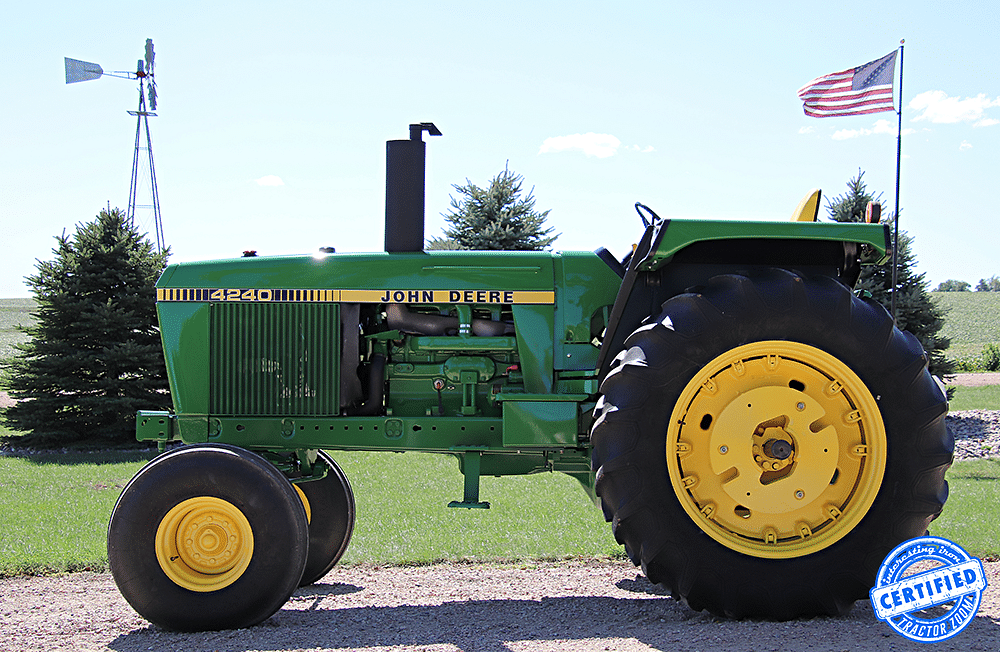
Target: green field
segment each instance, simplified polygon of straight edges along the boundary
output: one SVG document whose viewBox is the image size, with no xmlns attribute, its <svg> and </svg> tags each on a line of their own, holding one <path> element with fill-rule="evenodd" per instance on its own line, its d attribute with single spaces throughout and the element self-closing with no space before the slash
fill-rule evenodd
<svg viewBox="0 0 1000 652">
<path fill-rule="evenodd" d="M 942 334 L 952 339 L 948 353 L 948 357 L 955 359 L 978 356 L 987 343 L 1000 344 L 1000 292 L 931 292 L 931 296 L 935 303 L 946 310 L 945 323 Z"/>
<path fill-rule="evenodd" d="M 27 298 L 7 299 L 0 299 L 0 361 L 10 358 L 14 353 L 13 344 L 25 341 L 25 335 L 18 330 L 19 325 L 29 326 L 34 322 L 30 312 L 35 309 L 35 300 Z"/>
</svg>

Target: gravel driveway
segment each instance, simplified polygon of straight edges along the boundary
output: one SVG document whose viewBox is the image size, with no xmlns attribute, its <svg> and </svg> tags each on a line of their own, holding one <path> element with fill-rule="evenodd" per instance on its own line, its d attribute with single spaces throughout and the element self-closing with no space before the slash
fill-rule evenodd
<svg viewBox="0 0 1000 652">
<path fill-rule="evenodd" d="M 221 651 L 390 650 L 515 652 L 549 650 L 679 651 L 730 650 L 761 652 L 792 650 L 828 651 L 929 650 L 924 644 L 909 642 L 875 619 L 869 603 L 860 600 L 844 618 L 820 618 L 779 623 L 723 620 L 688 609 L 657 591 L 628 562 L 594 560 L 523 564 L 443 564 L 421 567 L 337 567 L 321 583 L 301 590 L 276 615 L 258 626 L 241 630 L 192 634 L 169 633 L 149 625 L 127 606 L 108 575 L 83 573 L 57 578 L 15 578 L 0 581 L 0 638 L 6 650 L 136 650 Z M 933 650 L 1000 650 L 1000 563 L 986 563 L 989 584 L 976 620 L 955 638 L 934 645 Z"/>
</svg>

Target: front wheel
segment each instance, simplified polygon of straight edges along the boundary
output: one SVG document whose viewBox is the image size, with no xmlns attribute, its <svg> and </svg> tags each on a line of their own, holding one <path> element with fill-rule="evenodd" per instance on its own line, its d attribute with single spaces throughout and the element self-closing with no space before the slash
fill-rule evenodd
<svg viewBox="0 0 1000 652">
<path fill-rule="evenodd" d="M 142 468 L 124 489 L 112 512 L 108 532 L 108 556 L 113 577 L 122 595 L 141 616 L 164 628 L 185 631 L 232 629 L 250 626 L 268 618 L 284 604 L 299 584 L 308 554 L 308 536 L 305 510 L 291 484 L 274 466 L 256 454 L 230 445 L 191 445 L 161 455 Z"/>
<path fill-rule="evenodd" d="M 914 336 L 899 331 L 879 304 L 859 299 L 833 278 L 808 279 L 780 269 L 749 276 L 729 275 L 714 278 L 699 290 L 668 299 L 659 315 L 632 333 L 602 384 L 592 435 L 596 487 L 617 538 L 653 582 L 661 583 L 693 607 L 728 616 L 779 618 L 844 612 L 873 586 L 879 563 L 901 541 L 924 534 L 930 521 L 939 514 L 948 493 L 944 473 L 950 463 L 953 444 L 942 421 L 948 408 L 943 392 L 927 371 L 924 353 Z"/>
<path fill-rule="evenodd" d="M 300 585 L 305 586 L 315 583 L 327 574 L 336 564 L 347 549 L 355 523 L 355 499 L 347 476 L 330 455 L 320 450 L 318 456 L 328 468 L 326 476 L 319 480 L 299 483 L 294 486 L 302 492 L 303 503 L 308 506 L 309 522 L 309 555 Z"/>
</svg>

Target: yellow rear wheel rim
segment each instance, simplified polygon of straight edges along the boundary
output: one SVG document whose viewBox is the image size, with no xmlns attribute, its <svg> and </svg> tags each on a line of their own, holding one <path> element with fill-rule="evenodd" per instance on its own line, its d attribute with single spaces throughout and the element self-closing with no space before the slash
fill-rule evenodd
<svg viewBox="0 0 1000 652">
<path fill-rule="evenodd" d="M 765 341 L 737 347 L 711 361 L 685 386 L 668 423 L 666 459 L 671 485 L 685 511 L 704 532 L 730 549 L 756 557 L 789 558 L 812 554 L 835 543 L 856 527 L 874 502 L 884 475 L 886 459 L 886 436 L 878 405 L 861 379 L 838 359 L 814 347 L 795 342 Z"/>
<path fill-rule="evenodd" d="M 229 586 L 244 574 L 253 556 L 254 540 L 252 529 L 246 517 L 237 507 L 225 500 L 214 497 L 202 496 L 183 501 L 170 510 L 160 522 L 155 536 L 155 553 L 160 566 L 169 579 L 179 586 L 197 592 L 215 591 Z"/>
</svg>

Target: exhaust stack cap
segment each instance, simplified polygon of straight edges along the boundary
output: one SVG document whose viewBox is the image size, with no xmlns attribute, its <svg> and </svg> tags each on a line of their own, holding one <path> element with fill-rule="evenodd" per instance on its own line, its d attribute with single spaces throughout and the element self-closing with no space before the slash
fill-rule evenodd
<svg viewBox="0 0 1000 652">
<path fill-rule="evenodd" d="M 422 251 L 424 246 L 425 167 L 426 145 L 421 138 L 425 130 L 430 136 L 442 136 L 439 129 L 431 122 L 409 124 L 409 139 L 387 141 L 386 162 L 385 252 L 407 252 Z"/>
<path fill-rule="evenodd" d="M 442 134 L 438 128 L 431 122 L 423 122 L 409 125 L 410 140 L 422 140 L 422 132 L 426 131 L 429 136 L 442 136 Z"/>
</svg>

